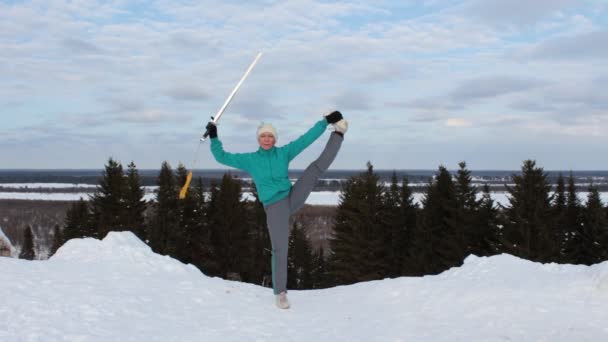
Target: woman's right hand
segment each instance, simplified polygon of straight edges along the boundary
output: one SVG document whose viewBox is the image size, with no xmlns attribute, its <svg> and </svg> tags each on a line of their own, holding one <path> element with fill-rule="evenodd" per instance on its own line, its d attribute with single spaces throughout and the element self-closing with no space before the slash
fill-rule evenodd
<svg viewBox="0 0 608 342">
<path fill-rule="evenodd" d="M 206 129 L 208 134 L 210 138 L 217 138 L 217 127 L 215 123 L 211 121 L 207 123 Z"/>
</svg>

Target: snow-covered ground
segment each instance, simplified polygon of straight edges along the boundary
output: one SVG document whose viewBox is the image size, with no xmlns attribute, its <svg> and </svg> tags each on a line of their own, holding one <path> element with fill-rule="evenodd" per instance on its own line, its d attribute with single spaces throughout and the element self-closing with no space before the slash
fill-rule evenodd
<svg viewBox="0 0 608 342">
<path fill-rule="evenodd" d="M 90 188 L 95 189 L 98 185 L 75 183 L 76 184 L 68 183 L 0 183 L 0 187 L 5 188 L 21 189 L 26 188 L 30 189 L 41 188 L 63 189 L 68 188 Z"/>
<path fill-rule="evenodd" d="M 507 255 L 501 255 L 488 258 L 468 257 L 462 267 L 449 270 L 437 276 L 390 279 L 320 290 L 290 291 L 291 310 L 281 310 L 274 307 L 272 290 L 254 285 L 207 277 L 194 267 L 154 253 L 131 233 L 112 232 L 102 241 L 89 238 L 70 240 L 48 261 L 29 261 L 0 257 L 0 341 L 310 341 L 608 341 L 608 262 L 589 267 L 533 263 Z"/>
</svg>

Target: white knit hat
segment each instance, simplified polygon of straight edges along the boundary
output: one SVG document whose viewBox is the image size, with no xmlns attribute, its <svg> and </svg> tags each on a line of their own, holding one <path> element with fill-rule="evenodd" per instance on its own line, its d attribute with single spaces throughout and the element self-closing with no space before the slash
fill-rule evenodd
<svg viewBox="0 0 608 342">
<path fill-rule="evenodd" d="M 276 130 L 272 125 L 272 124 L 262 122 L 259 126 L 257 130 L 257 138 L 259 138 L 261 134 L 265 133 L 269 133 L 273 135 L 275 139 L 275 141 L 278 141 L 278 135 Z"/>
</svg>

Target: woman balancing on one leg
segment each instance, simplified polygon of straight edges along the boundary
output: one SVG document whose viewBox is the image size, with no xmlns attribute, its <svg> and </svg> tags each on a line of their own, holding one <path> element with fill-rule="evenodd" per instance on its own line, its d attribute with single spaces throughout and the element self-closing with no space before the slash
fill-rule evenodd
<svg viewBox="0 0 608 342">
<path fill-rule="evenodd" d="M 257 137 L 260 148 L 255 152 L 247 153 L 231 153 L 224 151 L 222 143 L 217 136 L 217 127 L 211 121 L 207 126 L 207 130 L 211 139 L 211 150 L 213 155 L 218 162 L 248 172 L 252 177 L 267 216 L 267 223 L 272 245 L 272 275 L 273 289 L 276 296 L 276 304 L 279 308 L 286 309 L 290 307 L 286 295 L 288 242 L 289 232 L 289 216 L 303 205 L 322 173 L 327 170 L 335 158 L 348 128 L 348 122 L 344 120 L 340 112 L 334 111 L 318 122 L 303 135 L 286 145 L 279 147 L 275 147 L 278 137 L 276 129 L 272 125 L 262 123 L 257 130 Z M 321 155 L 308 166 L 302 175 L 293 186 L 288 177 L 288 168 L 290 161 L 320 137 L 330 123 L 335 127 Z"/>
</svg>

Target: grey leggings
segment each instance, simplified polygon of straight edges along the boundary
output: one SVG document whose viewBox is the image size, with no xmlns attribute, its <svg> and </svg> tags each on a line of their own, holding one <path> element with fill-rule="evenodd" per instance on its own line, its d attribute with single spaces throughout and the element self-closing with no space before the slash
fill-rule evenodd
<svg viewBox="0 0 608 342">
<path fill-rule="evenodd" d="M 271 204 L 265 207 L 268 227 L 272 245 L 272 280 L 274 293 L 277 294 L 286 290 L 287 276 L 287 263 L 289 231 L 289 217 L 304 204 L 306 200 L 322 173 L 327 170 L 335 158 L 340 148 L 343 141 L 343 137 L 336 133 L 332 133 L 324 149 L 318 158 L 308 166 L 301 177 L 296 181 L 287 197 L 277 202 Z"/>
</svg>

